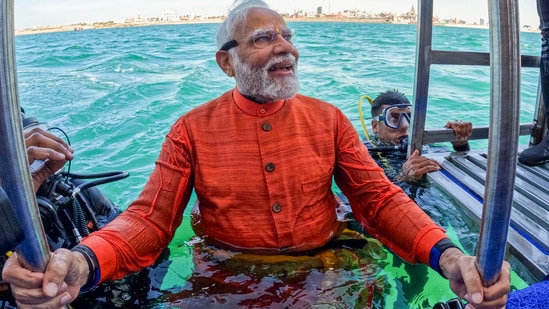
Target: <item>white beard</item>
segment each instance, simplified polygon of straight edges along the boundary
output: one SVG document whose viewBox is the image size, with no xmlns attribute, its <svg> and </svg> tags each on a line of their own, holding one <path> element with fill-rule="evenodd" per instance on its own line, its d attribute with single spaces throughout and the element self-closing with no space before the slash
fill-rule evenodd
<svg viewBox="0 0 549 309">
<path fill-rule="evenodd" d="M 271 59 L 263 68 L 255 68 L 247 63 L 241 61 L 236 54 L 233 54 L 235 74 L 235 79 L 237 87 L 241 94 L 259 103 L 263 103 L 289 99 L 298 93 L 300 85 L 297 75 L 297 64 L 294 55 L 281 56 Z M 283 61 L 289 61 L 294 62 L 293 69 L 294 73 L 293 76 L 284 77 L 270 78 L 268 74 L 268 69 L 272 66 Z"/>
</svg>

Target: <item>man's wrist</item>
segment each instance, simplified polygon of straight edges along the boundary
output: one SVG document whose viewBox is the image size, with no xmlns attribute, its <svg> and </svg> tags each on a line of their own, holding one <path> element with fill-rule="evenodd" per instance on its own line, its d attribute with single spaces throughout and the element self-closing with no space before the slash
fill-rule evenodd
<svg viewBox="0 0 549 309">
<path fill-rule="evenodd" d="M 78 270 L 81 275 L 79 276 L 83 279 L 81 279 L 79 284 L 81 287 L 87 284 L 91 275 L 89 271 L 89 265 L 87 262 L 86 258 L 82 252 L 78 251 L 72 251 L 75 258 L 78 262 Z"/>
<path fill-rule="evenodd" d="M 452 142 L 453 147 L 455 151 L 468 151 L 470 150 L 470 146 L 468 142 L 469 141 L 460 141 L 458 142 Z"/>
<path fill-rule="evenodd" d="M 455 253 L 459 253 L 459 256 L 463 255 L 462 251 L 448 238 L 444 238 L 435 244 L 431 250 L 429 258 L 429 263 L 432 268 L 445 278 L 447 278 L 445 271 L 445 265 L 449 265 L 448 263 L 450 259 L 454 259 L 458 255 Z M 454 250 L 448 250 L 452 248 Z"/>
<path fill-rule="evenodd" d="M 79 244 L 70 250 L 79 254 L 79 259 L 83 259 L 86 263 L 88 276 L 82 276 L 88 279 L 84 283 L 83 281 L 81 288 L 81 292 L 86 292 L 92 289 L 98 282 L 100 277 L 99 272 L 98 263 L 95 255 L 91 249 L 86 246 Z M 86 273 L 86 269 L 81 269 L 82 273 Z"/>
<path fill-rule="evenodd" d="M 460 257 L 464 256 L 464 254 L 460 249 L 456 247 L 451 247 L 453 248 L 449 248 L 442 253 L 440 259 L 439 263 L 441 271 L 442 276 L 447 279 L 450 278 L 450 268 L 457 265 L 457 261 Z"/>
</svg>

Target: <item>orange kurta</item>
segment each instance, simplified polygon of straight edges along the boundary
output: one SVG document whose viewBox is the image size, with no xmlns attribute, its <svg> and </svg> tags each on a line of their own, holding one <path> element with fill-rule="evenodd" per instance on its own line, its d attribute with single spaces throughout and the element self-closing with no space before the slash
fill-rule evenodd
<svg viewBox="0 0 549 309">
<path fill-rule="evenodd" d="M 300 95 L 288 100 L 264 104 L 258 104 L 248 100 L 234 90 L 188 112 L 173 125 L 167 136 L 151 176 L 139 198 L 129 206 L 127 210 L 106 227 L 85 239 L 83 243 L 92 249 L 97 257 L 100 268 L 101 280 L 114 279 L 152 264 L 171 239 L 180 223 L 193 188 L 200 202 L 201 228 L 205 235 L 219 244 L 238 249 L 274 253 L 304 251 L 320 247 L 342 230 L 342 223 L 337 221 L 334 198 L 331 190 L 333 179 L 348 198 L 356 217 L 370 234 L 408 261 L 428 263 L 430 249 L 446 235 L 400 188 L 389 181 L 382 170 L 373 160 L 350 122 L 340 110 L 326 102 Z"/>
</svg>

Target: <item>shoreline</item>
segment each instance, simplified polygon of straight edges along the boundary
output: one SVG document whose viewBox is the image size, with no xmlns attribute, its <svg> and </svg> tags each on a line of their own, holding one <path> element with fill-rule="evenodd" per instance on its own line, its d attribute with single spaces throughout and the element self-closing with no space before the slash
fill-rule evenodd
<svg viewBox="0 0 549 309">
<path fill-rule="evenodd" d="M 15 30 L 15 36 L 26 35 L 39 34 L 60 32 L 77 31 L 81 31 L 103 29 L 117 28 L 136 27 L 140 27 L 158 25 L 190 24 L 209 23 L 215 23 L 219 21 L 180 21 L 176 22 L 160 22 L 126 23 L 120 23 L 105 25 L 65 25 L 59 26 L 45 27 L 34 29 Z"/>
<path fill-rule="evenodd" d="M 141 22 L 113 23 L 97 23 L 93 25 L 81 25 L 75 24 L 71 25 L 51 26 L 32 29 L 15 30 L 15 36 L 60 32 L 79 31 L 114 28 L 137 27 L 161 25 L 192 24 L 215 23 L 220 23 L 225 19 L 217 18 L 211 18 L 213 19 L 208 19 L 192 21 L 187 20 L 175 21 Z M 398 24 L 411 24 L 409 23 L 391 23 L 379 18 L 373 19 L 345 18 L 338 18 L 314 17 L 306 18 L 284 18 L 288 22 L 331 22 L 354 23 L 373 23 Z M 435 24 L 432 26 L 441 26 L 466 28 L 489 29 L 489 25 L 469 24 Z M 529 29 L 521 29 L 520 32 L 539 32 L 539 29 L 531 28 Z"/>
</svg>

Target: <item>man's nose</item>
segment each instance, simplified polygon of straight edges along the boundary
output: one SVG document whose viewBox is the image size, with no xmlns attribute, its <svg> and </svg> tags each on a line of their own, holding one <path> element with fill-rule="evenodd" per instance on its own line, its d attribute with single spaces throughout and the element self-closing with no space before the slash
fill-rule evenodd
<svg viewBox="0 0 549 309">
<path fill-rule="evenodd" d="M 294 46 L 291 42 L 287 41 L 281 34 L 282 33 L 277 33 L 274 40 L 273 44 L 274 46 L 275 52 L 282 52 L 291 53 L 295 47 Z"/>
</svg>

